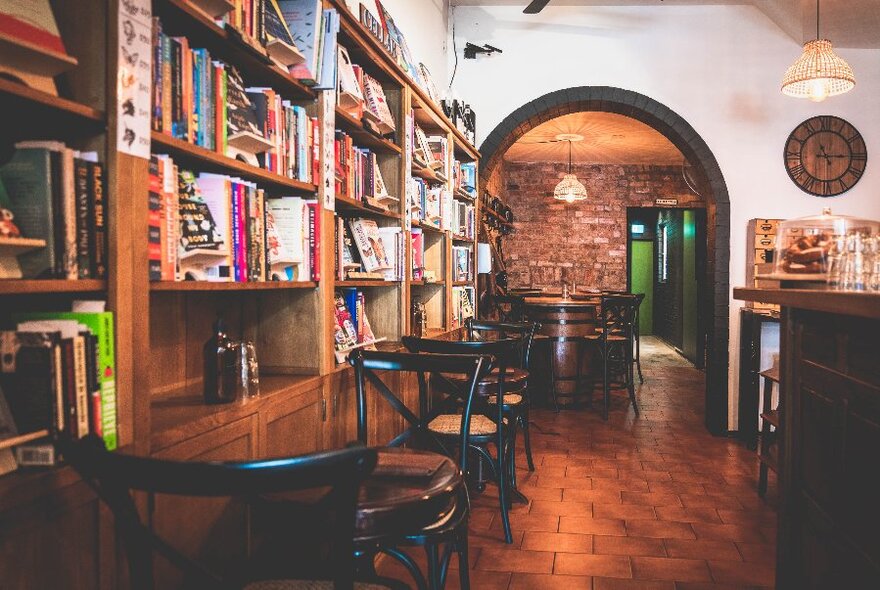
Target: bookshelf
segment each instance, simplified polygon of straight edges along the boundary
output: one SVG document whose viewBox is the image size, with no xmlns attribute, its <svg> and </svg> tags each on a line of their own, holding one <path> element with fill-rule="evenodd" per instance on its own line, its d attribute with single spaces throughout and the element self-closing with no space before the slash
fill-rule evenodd
<svg viewBox="0 0 880 590">
<path fill-rule="evenodd" d="M 425 303 L 430 337 L 453 330 L 453 289 L 476 283 L 453 281 L 453 246 L 470 246 L 474 256 L 477 241 L 428 224 L 410 223 L 407 184 L 413 176 L 439 183 L 461 202 L 469 198 L 453 186 L 451 170 L 413 169 L 407 156 L 406 119 L 410 112 L 434 134 L 445 137 L 457 160 L 476 161 L 480 156 L 448 120 L 339 0 L 324 0 L 324 6 L 340 11 L 341 29 L 338 40 L 364 70 L 381 84 L 398 129 L 384 138 L 368 130 L 364 124 L 276 66 L 261 48 L 240 40 L 236 33 L 218 25 L 215 18 L 235 3 L 228 0 L 152 0 L 152 9 L 167 34 L 186 37 L 193 47 L 207 48 L 213 58 L 235 66 L 249 86 L 270 86 L 284 99 L 305 108 L 309 116 L 351 136 L 355 145 L 374 152 L 389 194 L 398 198 L 386 212 L 336 193 L 332 210 L 320 207 L 319 280 L 249 282 L 149 281 L 149 162 L 117 151 L 116 81 L 118 0 L 50 1 L 69 53 L 78 59 L 75 68 L 58 76 L 59 97 L 0 79 L 0 132 L 4 140 L 57 139 L 77 149 L 97 151 L 105 167 L 109 266 L 106 279 L 0 280 L 0 320 L 6 330 L 11 312 L 65 309 L 75 299 L 103 299 L 114 314 L 117 385 L 117 427 L 124 452 L 180 459 L 246 459 L 294 454 L 340 446 L 355 438 L 350 403 L 353 387 L 352 368 L 335 362 L 333 301 L 337 289 L 358 289 L 364 292 L 366 311 L 381 350 L 399 350 L 401 337 L 412 332 L 411 306 L 414 301 Z M 9 555 L 20 562 L 16 569 L 33 572 L 29 587 L 69 587 L 83 563 L 93 564 L 99 554 L 103 586 L 114 587 L 117 557 L 111 518 L 71 470 L 63 467 L 41 472 L 20 471 L 0 477 L 0 569 Z M 260 396 L 242 403 L 208 407 L 202 400 L 202 351 L 216 316 L 222 315 L 233 338 L 255 341 L 260 361 Z M 403 276 L 400 281 L 337 280 L 334 270 L 335 220 L 361 217 L 374 220 L 381 227 L 398 229 L 403 236 Z M 294 196 L 324 202 L 328 188 L 320 179 L 307 184 L 157 131 L 150 132 L 153 153 L 170 155 L 179 166 L 197 173 L 220 173 L 255 183 L 271 197 Z M 200 531 L 187 538 L 198 544 L 209 537 L 216 514 L 165 503 L 155 505 L 155 526 Z M 40 542 L 61 524 L 79 531 L 82 541 L 57 563 L 41 557 Z M 421 228 L 426 268 L 434 272 L 434 280 L 412 279 L 412 228 Z M 13 515 L 28 537 L 4 535 L 7 518 Z M 0 443 L 1 449 L 44 434 L 35 431 Z M 48 501 L 58 508 L 52 515 L 36 517 Z M 377 411 L 374 421 L 387 419 Z"/>
</svg>

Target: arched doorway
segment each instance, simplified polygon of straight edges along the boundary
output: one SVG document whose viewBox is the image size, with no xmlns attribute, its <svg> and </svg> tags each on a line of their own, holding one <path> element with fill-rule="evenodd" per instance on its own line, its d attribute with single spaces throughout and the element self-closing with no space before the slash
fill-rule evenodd
<svg viewBox="0 0 880 590">
<path fill-rule="evenodd" d="M 730 211 L 728 190 L 719 166 L 709 147 L 685 119 L 661 103 L 636 92 L 615 87 L 591 86 L 569 88 L 551 92 L 518 108 L 496 126 L 481 145 L 480 179 L 484 183 L 489 181 L 501 162 L 506 151 L 529 130 L 549 120 L 574 112 L 610 112 L 630 117 L 648 125 L 668 138 L 683 154 L 693 169 L 700 192 L 706 198 L 708 256 L 705 270 L 708 282 L 715 287 L 706 294 L 708 300 L 702 302 L 711 312 L 711 319 L 707 323 L 706 405 L 705 424 L 714 435 L 727 433 L 728 397 L 727 387 L 729 342 L 729 293 Z"/>
</svg>

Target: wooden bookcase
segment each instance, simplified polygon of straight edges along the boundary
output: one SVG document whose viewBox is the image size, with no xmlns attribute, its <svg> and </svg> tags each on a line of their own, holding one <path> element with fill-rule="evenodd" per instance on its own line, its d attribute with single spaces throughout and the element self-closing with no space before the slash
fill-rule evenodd
<svg viewBox="0 0 880 590">
<path fill-rule="evenodd" d="M 296 283 L 149 282 L 147 275 L 148 162 L 116 151 L 116 62 L 118 0 L 51 1 L 67 49 L 78 61 L 76 68 L 58 77 L 59 98 L 0 79 L 0 135 L 4 147 L 23 139 L 58 139 L 75 148 L 98 151 L 105 166 L 105 190 L 108 206 L 109 271 L 106 280 L 0 280 L 0 321 L 7 328 L 10 314 L 21 310 L 66 310 L 73 299 L 104 299 L 115 315 L 118 429 L 121 452 L 181 459 L 243 459 L 294 454 L 341 446 L 355 438 L 352 369 L 335 363 L 333 341 L 334 290 L 355 286 L 365 291 L 369 319 L 383 349 L 399 349 L 400 337 L 410 332 L 411 302 L 423 300 L 429 311 L 429 335 L 452 330 L 452 256 L 452 246 L 468 243 L 475 258 L 476 242 L 424 227 L 427 265 L 437 273 L 437 282 L 412 281 L 409 227 L 405 213 L 408 177 L 426 172 L 407 169 L 405 117 L 412 108 L 417 123 L 430 133 L 445 135 L 460 161 L 477 161 L 478 152 L 339 0 L 325 0 L 341 17 L 340 43 L 350 51 L 352 58 L 383 85 L 398 128 L 393 141 L 372 135 L 360 122 L 337 109 L 325 110 L 317 93 L 270 65 L 255 49 L 242 44 L 188 0 L 152 0 L 153 11 L 169 34 L 187 36 L 195 47 L 207 47 L 213 57 L 236 66 L 249 85 L 267 85 L 323 121 L 333 117 L 336 128 L 351 135 L 357 145 L 376 151 L 389 192 L 400 198 L 398 210 L 380 213 L 350 199 L 336 198 L 334 211 L 321 209 L 321 281 Z M 40 471 L 19 471 L 0 477 L 0 569 L 10 587 L 115 588 L 127 586 L 109 513 L 68 467 Z M 334 274 L 335 217 L 372 217 L 382 226 L 400 227 L 406 239 L 405 279 L 397 282 L 337 281 Z M 245 403 L 209 407 L 202 402 L 201 350 L 218 313 L 224 317 L 232 336 L 256 341 L 260 363 L 261 396 Z M 152 133 L 152 149 L 197 172 L 220 172 L 254 181 L 270 195 L 290 195 L 323 200 L 325 187 L 293 180 L 158 133 Z M 145 500 L 157 528 L 195 548 L 218 531 L 247 535 L 246 516 L 229 521 L 216 510 L 194 509 L 192 504 Z M 370 436 L 378 442 L 399 420 L 379 411 L 371 417 Z M 173 587 L 173 576 L 162 571 L 159 577 Z M 446 170 L 447 187 L 452 191 L 452 174 Z"/>
</svg>

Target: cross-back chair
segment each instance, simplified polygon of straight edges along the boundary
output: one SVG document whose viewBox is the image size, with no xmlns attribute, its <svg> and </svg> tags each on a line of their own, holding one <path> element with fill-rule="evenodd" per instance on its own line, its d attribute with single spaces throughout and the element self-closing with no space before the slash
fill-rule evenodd
<svg viewBox="0 0 880 590">
<path fill-rule="evenodd" d="M 491 357 L 478 355 L 431 355 L 397 352 L 386 352 L 355 350 L 349 357 L 349 363 L 354 367 L 357 399 L 357 428 L 359 441 L 366 444 L 368 433 L 368 383 L 406 422 L 407 428 L 388 442 L 388 447 L 409 444 L 433 448 L 451 457 L 456 446 L 467 449 L 470 444 L 470 428 L 476 383 L 488 372 L 492 361 Z M 377 551 L 385 553 L 403 564 L 420 586 L 425 585 L 432 590 L 443 587 L 453 551 L 457 554 L 459 562 L 459 582 L 462 589 L 469 589 L 468 532 L 467 527 L 469 504 L 466 486 L 462 485 L 462 489 L 456 491 L 454 504 L 438 516 L 438 522 L 404 535 L 369 541 Z M 443 373 L 465 374 L 467 384 L 460 392 L 458 401 L 463 409 L 457 434 L 458 444 L 453 446 L 447 438 L 431 430 L 431 423 L 441 415 L 442 407 L 430 408 L 429 375 Z M 416 373 L 419 386 L 419 407 L 417 412 L 412 411 L 386 383 L 379 372 L 404 373 Z M 427 558 L 427 581 L 412 558 L 397 548 L 402 544 L 424 546 Z M 467 472 L 467 453 L 460 453 L 459 466 L 463 474 Z M 439 550 L 441 545 L 445 545 L 442 555 Z"/>
<path fill-rule="evenodd" d="M 602 365 L 603 407 L 603 420 L 607 420 L 610 402 L 610 392 L 612 384 L 611 370 L 615 370 L 621 377 L 620 385 L 627 389 L 634 411 L 638 414 L 638 408 L 635 396 L 633 368 L 633 348 L 634 320 L 637 307 L 636 298 L 629 294 L 603 294 L 601 298 L 601 308 L 599 312 L 599 324 L 595 334 L 588 335 L 587 339 L 595 343 L 600 354 Z"/>
<path fill-rule="evenodd" d="M 100 437 L 90 435 L 77 441 L 61 436 L 54 443 L 63 457 L 97 493 L 112 511 L 127 557 L 131 586 L 136 590 L 151 590 L 155 587 L 153 567 L 154 556 L 161 556 L 184 574 L 187 587 L 209 590 L 245 589 L 250 590 L 359 590 L 387 588 L 379 585 L 355 584 L 353 540 L 357 498 L 360 485 L 376 465 L 376 450 L 358 447 L 281 459 L 243 462 L 181 462 L 134 456 L 107 451 Z M 249 581 L 262 577 L 245 566 L 238 574 L 222 576 L 183 554 L 141 520 L 132 497 L 133 491 L 195 497 L 254 497 L 258 495 L 322 487 L 332 488 L 321 504 L 332 516 L 328 521 L 333 549 L 329 571 L 333 573 L 330 581 L 289 580 Z"/>
<path fill-rule="evenodd" d="M 457 414 L 454 405 L 459 400 L 466 399 L 460 375 L 438 372 L 432 374 L 432 384 L 448 395 L 441 407 L 442 413 L 433 418 L 428 425 L 430 432 L 448 444 L 457 445 L 464 472 L 470 476 L 474 471 L 468 469 L 467 456 L 471 451 L 483 460 L 476 465 L 488 464 L 498 484 L 500 508 L 506 543 L 513 543 L 508 512 L 511 488 L 512 454 L 508 452 L 510 432 L 513 426 L 505 423 L 503 398 L 510 386 L 506 378 L 507 368 L 518 362 L 522 342 L 522 338 L 508 338 L 486 341 L 453 341 L 418 338 L 406 336 L 401 339 L 405 347 L 412 352 L 438 354 L 471 354 L 490 355 L 494 360 L 491 368 L 500 372 L 496 383 L 489 387 L 481 389 L 480 378 L 474 385 L 474 391 L 467 397 L 472 403 L 461 408 L 461 414 Z M 489 443 L 496 445 L 496 457 L 492 457 L 488 450 Z M 485 399 L 490 396 L 495 396 L 495 403 L 491 404 Z"/>
</svg>

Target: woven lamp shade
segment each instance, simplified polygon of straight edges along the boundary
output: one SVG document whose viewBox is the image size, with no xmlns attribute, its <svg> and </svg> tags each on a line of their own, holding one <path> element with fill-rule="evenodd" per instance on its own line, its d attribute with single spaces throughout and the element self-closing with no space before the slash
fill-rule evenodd
<svg viewBox="0 0 880 590">
<path fill-rule="evenodd" d="M 852 89 L 855 85 L 855 77 L 852 69 L 847 62 L 834 53 L 831 42 L 826 39 L 816 39 L 805 44 L 803 54 L 787 71 L 784 76 L 781 91 L 786 95 L 799 98 L 808 98 L 817 102 L 823 100 L 827 97 L 842 94 Z"/>
<path fill-rule="evenodd" d="M 576 175 L 572 174 L 566 174 L 560 182 L 556 186 L 554 192 L 554 198 L 565 201 L 569 203 L 587 199 L 587 194 L 586 189 L 583 184 L 578 181 Z"/>
</svg>

